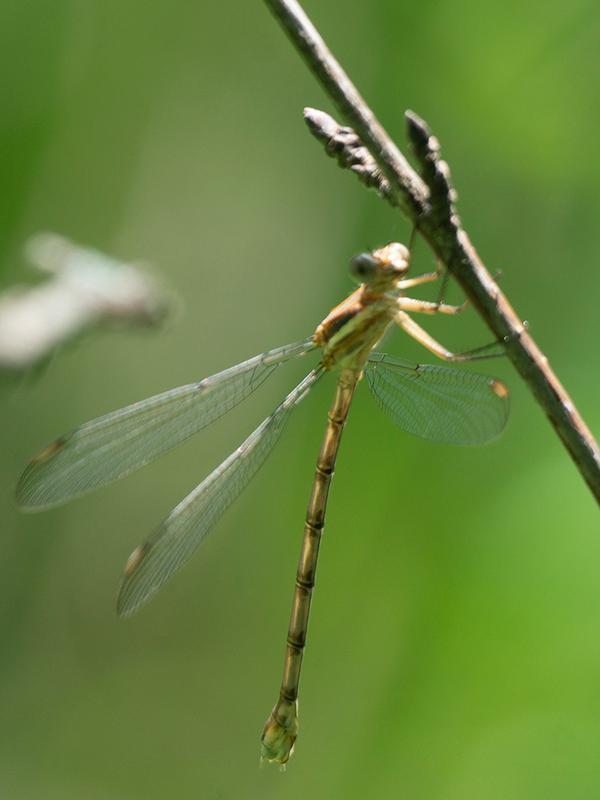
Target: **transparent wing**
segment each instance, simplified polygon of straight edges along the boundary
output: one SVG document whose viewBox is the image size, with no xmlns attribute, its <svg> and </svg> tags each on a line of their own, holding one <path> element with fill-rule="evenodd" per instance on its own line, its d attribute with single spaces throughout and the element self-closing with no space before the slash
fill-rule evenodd
<svg viewBox="0 0 600 800">
<path fill-rule="evenodd" d="M 498 436 L 505 426 L 509 411 L 509 391 L 502 382 L 488 376 L 444 366 L 414 364 L 386 354 L 372 353 L 365 374 L 372 393 L 379 406 L 385 411 L 394 423 L 407 432 L 437 442 L 471 445 L 482 444 Z"/>
<path fill-rule="evenodd" d="M 117 603 L 118 614 L 125 616 L 131 614 L 154 594 L 170 576 L 186 562 L 229 506 L 239 495 L 262 465 L 278 440 L 293 408 L 308 392 L 323 372 L 320 367 L 310 373 L 250 435 L 243 443 L 185 498 L 178 504 L 155 532 L 152 537 L 133 551 L 126 565 Z"/>
<path fill-rule="evenodd" d="M 306 353 L 315 347 L 311 338 L 307 340 L 268 351 L 201 381 L 173 389 L 108 414 L 85 424 L 55 441 L 36 456 L 25 469 L 17 487 L 17 501 L 24 509 L 40 509 L 57 505 L 124 476 L 148 463 L 226 413 L 253 392 L 281 363 Z"/>
</svg>

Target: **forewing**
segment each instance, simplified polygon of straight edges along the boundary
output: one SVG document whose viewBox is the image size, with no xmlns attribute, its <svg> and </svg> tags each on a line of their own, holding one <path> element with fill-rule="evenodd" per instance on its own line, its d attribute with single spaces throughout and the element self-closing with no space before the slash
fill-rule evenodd
<svg viewBox="0 0 600 800">
<path fill-rule="evenodd" d="M 444 366 L 413 364 L 386 354 L 373 353 L 370 358 L 365 373 L 371 391 L 378 404 L 397 426 L 410 433 L 432 441 L 468 445 L 480 445 L 492 440 L 500 434 L 505 426 L 509 411 L 509 393 L 505 385 L 497 379 L 464 370 Z"/>
<path fill-rule="evenodd" d="M 125 616 L 131 614 L 154 594 L 171 575 L 183 566 L 229 506 L 239 495 L 262 465 L 278 440 L 293 408 L 306 394 L 322 373 L 318 369 L 311 372 L 226 460 L 173 509 L 151 538 L 133 551 L 126 565 L 117 604 L 118 614 Z"/>
<path fill-rule="evenodd" d="M 312 340 L 308 339 L 302 342 L 274 349 L 198 382 L 176 388 L 131 405 L 84 424 L 69 434 L 58 439 L 34 458 L 24 471 L 17 488 L 17 501 L 24 509 L 40 509 L 57 505 L 124 476 L 148 463 L 226 413 L 253 392 L 283 362 L 306 353 L 314 347 Z"/>
</svg>

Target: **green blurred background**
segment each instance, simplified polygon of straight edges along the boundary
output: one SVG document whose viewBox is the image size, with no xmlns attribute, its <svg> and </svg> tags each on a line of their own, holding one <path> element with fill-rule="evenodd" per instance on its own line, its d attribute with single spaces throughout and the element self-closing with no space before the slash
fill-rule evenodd
<svg viewBox="0 0 600 800">
<path fill-rule="evenodd" d="M 14 800 L 205 798 L 410 798 L 414 800 L 522 800 L 597 797 L 600 793 L 600 540 L 596 505 L 542 413 L 507 362 L 482 367 L 509 383 L 513 399 L 511 423 L 502 439 L 483 449 L 441 447 L 403 435 L 384 418 L 361 386 L 344 439 L 331 500 L 301 691 L 301 734 L 288 772 L 258 768 L 258 736 L 278 691 L 293 580 L 310 482 L 333 383 L 325 380 L 296 412 L 274 456 L 189 566 L 137 618 L 119 622 L 112 609 L 118 576 L 128 554 L 179 500 L 262 419 L 306 368 L 304 363 L 283 368 L 253 399 L 182 447 L 128 479 L 45 515 L 20 516 L 13 506 L 13 485 L 28 456 L 54 436 L 87 419 L 169 387 L 201 378 L 264 349 L 303 338 L 350 289 L 347 259 L 358 250 L 409 236 L 407 223 L 327 158 L 303 128 L 302 106 L 332 108 L 261 2 L 10 0 L 0 6 L 2 97 L 0 128 L 0 281 L 3 287 L 29 279 L 20 248 L 31 232 L 50 229 L 122 258 L 150 260 L 182 299 L 179 311 L 159 333 L 99 332 L 57 357 L 40 374 L 4 389 L 0 481 L 0 796 Z M 503 271 L 502 284 L 595 431 L 600 431 L 598 399 L 600 162 L 596 145 L 600 128 L 597 1 L 480 3 L 472 1 L 346 3 L 306 0 L 306 9 L 391 133 L 404 145 L 402 113 L 409 106 L 426 118 L 440 138 L 459 192 L 462 218 L 489 267 Z M 455 349 L 489 342 L 490 334 L 472 311 L 459 319 L 433 320 L 428 328 Z M 386 348 L 401 356 L 424 358 L 418 348 L 394 332 Z M 415 254 L 416 270 L 431 268 L 430 253 L 421 245 Z"/>
</svg>

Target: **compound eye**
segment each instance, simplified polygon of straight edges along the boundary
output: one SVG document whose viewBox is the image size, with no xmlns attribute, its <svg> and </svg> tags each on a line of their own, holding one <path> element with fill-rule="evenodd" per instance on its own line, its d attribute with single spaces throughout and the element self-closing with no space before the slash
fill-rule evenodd
<svg viewBox="0 0 600 800">
<path fill-rule="evenodd" d="M 370 253 L 364 252 L 352 258 L 350 264 L 350 269 L 352 276 L 356 278 L 359 282 L 368 282 L 373 279 L 379 266 L 377 261 Z"/>
</svg>

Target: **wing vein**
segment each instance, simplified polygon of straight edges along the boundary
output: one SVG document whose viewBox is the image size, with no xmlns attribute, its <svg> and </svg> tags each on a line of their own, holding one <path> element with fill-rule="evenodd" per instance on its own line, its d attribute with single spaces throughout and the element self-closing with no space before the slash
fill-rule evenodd
<svg viewBox="0 0 600 800">
<path fill-rule="evenodd" d="M 316 347 L 310 338 L 301 342 L 274 349 L 234 366 L 201 381 L 172 389 L 85 423 L 66 436 L 57 440 L 33 459 L 24 472 L 17 487 L 17 501 L 24 509 L 39 509 L 55 506 L 125 476 L 153 460 L 225 414 L 258 388 L 282 363 L 306 353 Z"/>
<path fill-rule="evenodd" d="M 284 399 L 270 415 L 218 466 L 174 508 L 152 536 L 131 554 L 122 582 L 117 603 L 118 614 L 125 616 L 131 614 L 151 597 L 190 557 L 227 509 L 259 470 L 277 442 L 294 406 L 300 402 L 323 373 L 322 367 L 318 367 L 307 375 Z"/>
<path fill-rule="evenodd" d="M 506 425 L 509 409 L 508 392 L 502 383 L 488 376 L 444 366 L 415 364 L 381 353 L 373 353 L 365 372 L 369 387 L 378 405 L 398 427 L 410 433 L 432 441 L 470 445 L 482 444 L 498 436 Z"/>
</svg>

